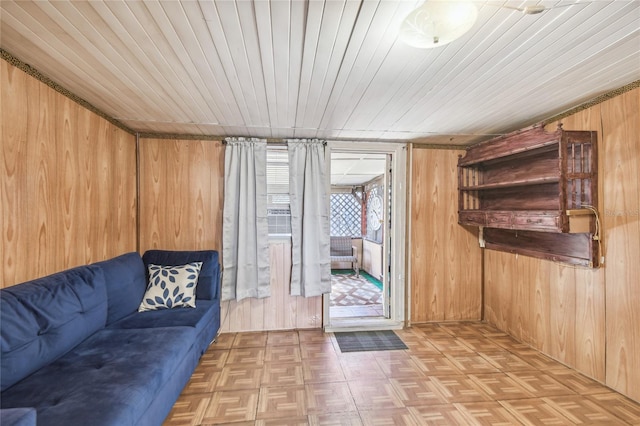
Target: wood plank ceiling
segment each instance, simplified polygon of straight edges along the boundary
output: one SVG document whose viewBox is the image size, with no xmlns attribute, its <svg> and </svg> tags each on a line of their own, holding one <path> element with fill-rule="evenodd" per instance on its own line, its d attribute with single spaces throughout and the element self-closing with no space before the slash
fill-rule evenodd
<svg viewBox="0 0 640 426">
<path fill-rule="evenodd" d="M 572 1 L 476 1 L 480 16 L 472 29 L 460 39 L 440 48 L 419 50 L 405 45 L 397 39 L 400 22 L 420 1 L 341 0 L 91 1 L 0 1 L 0 47 L 135 131 L 200 135 L 407 141 L 462 145 L 529 125 L 609 91 L 640 79 L 640 1 L 585 1 L 566 7 Z M 502 6 L 522 7 L 536 4 L 552 8 L 532 16 Z"/>
</svg>

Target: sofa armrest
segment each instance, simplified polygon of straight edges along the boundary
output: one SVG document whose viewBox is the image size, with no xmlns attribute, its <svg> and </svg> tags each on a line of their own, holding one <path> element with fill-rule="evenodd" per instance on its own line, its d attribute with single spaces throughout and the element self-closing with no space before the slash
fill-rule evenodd
<svg viewBox="0 0 640 426">
<path fill-rule="evenodd" d="M 148 281 L 148 265 L 153 264 L 165 266 L 175 266 L 182 265 L 193 262 L 202 262 L 202 266 L 200 272 L 196 289 L 196 298 L 201 299 L 215 300 L 220 298 L 220 269 L 218 252 L 213 250 L 193 251 L 148 250 L 142 257 L 145 267 Z"/>
<path fill-rule="evenodd" d="M 36 426 L 37 413 L 35 408 L 8 408 L 6 409 L 0 409 L 0 424 L 3 426 Z"/>
</svg>

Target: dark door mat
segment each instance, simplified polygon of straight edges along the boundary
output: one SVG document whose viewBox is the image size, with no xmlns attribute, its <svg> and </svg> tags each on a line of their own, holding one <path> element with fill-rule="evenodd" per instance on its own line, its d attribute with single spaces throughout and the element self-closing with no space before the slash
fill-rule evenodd
<svg viewBox="0 0 640 426">
<path fill-rule="evenodd" d="M 334 332 L 341 352 L 373 351 L 396 350 L 408 349 L 399 337 L 391 330 L 384 330 L 380 331 L 368 331 L 346 332 Z"/>
</svg>

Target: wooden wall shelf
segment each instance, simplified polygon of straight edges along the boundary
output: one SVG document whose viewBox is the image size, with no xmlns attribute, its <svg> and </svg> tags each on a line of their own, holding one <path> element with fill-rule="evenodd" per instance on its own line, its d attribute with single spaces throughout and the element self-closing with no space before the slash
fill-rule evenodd
<svg viewBox="0 0 640 426">
<path fill-rule="evenodd" d="M 593 206 L 597 206 L 597 133 L 590 131 L 565 131 L 559 126 L 555 132 L 547 132 L 541 125 L 522 130 L 472 146 L 458 160 L 459 224 L 489 228 L 484 233 L 486 247 L 574 264 L 594 267 L 598 266 L 599 256 L 594 240 L 596 216 Z M 582 234 L 572 238 L 570 234 Z"/>
</svg>

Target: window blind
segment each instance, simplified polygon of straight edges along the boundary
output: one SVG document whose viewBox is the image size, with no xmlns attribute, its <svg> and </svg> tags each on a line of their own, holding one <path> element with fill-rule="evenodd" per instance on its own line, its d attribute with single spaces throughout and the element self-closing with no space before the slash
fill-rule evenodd
<svg viewBox="0 0 640 426">
<path fill-rule="evenodd" d="M 266 167 L 267 179 L 267 184 L 268 204 L 289 204 L 289 174 L 288 153 L 285 147 L 268 147 L 267 152 L 267 163 Z"/>
</svg>

